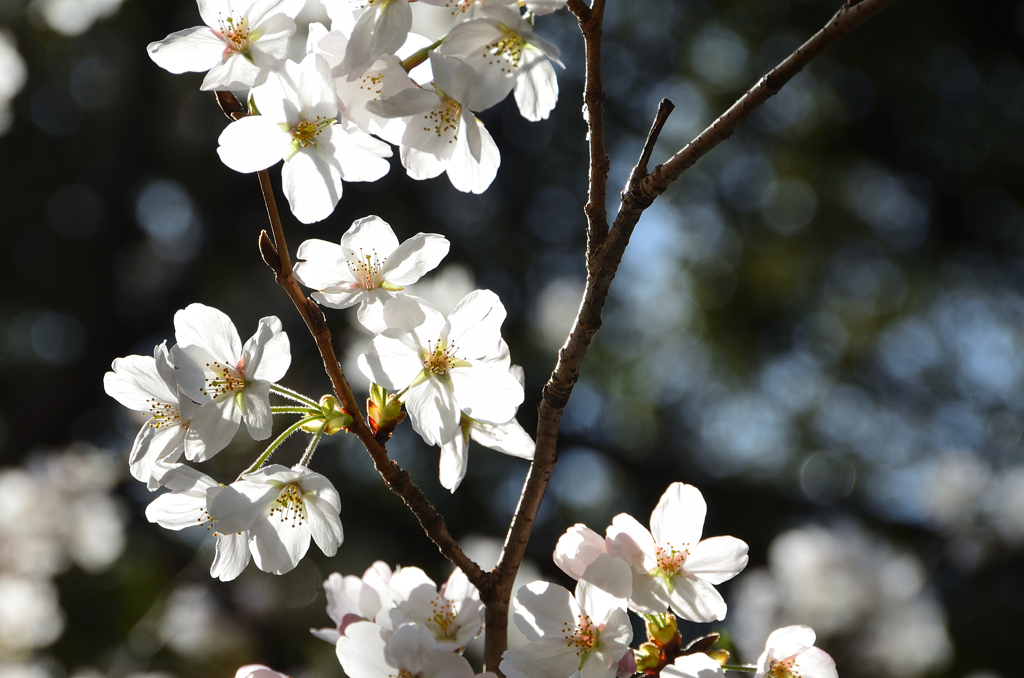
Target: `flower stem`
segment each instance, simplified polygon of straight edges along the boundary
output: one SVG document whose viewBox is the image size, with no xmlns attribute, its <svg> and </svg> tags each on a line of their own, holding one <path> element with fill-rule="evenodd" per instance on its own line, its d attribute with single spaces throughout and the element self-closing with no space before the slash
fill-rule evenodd
<svg viewBox="0 0 1024 678">
<path fill-rule="evenodd" d="M 311 415 L 322 414 L 321 410 L 309 407 L 272 406 L 271 409 L 272 414 L 302 414 Z"/>
<path fill-rule="evenodd" d="M 311 461 L 312 457 L 325 430 L 328 424 L 328 420 L 325 419 L 322 424 L 313 436 L 303 456 L 299 462 L 299 466 L 307 467 Z"/>
<path fill-rule="evenodd" d="M 446 36 L 443 36 L 435 42 L 427 47 L 419 50 L 408 57 L 401 62 L 401 66 L 406 72 L 410 72 L 414 68 L 425 62 L 428 57 L 430 52 L 438 47 L 443 43 Z"/>
<path fill-rule="evenodd" d="M 239 478 L 244 475 L 255 471 L 262 467 L 269 459 L 272 454 L 277 448 L 283 442 L 302 426 L 317 419 L 322 418 L 322 414 L 305 417 L 294 423 L 286 429 L 273 441 L 259 458 L 248 468 L 240 474 Z"/>
<path fill-rule="evenodd" d="M 277 384 L 271 384 L 271 392 L 281 396 L 306 405 L 320 411 L 319 403 L 300 393 Z"/>
<path fill-rule="evenodd" d="M 737 665 L 732 665 L 726 664 L 721 667 L 725 671 L 745 672 L 750 673 L 757 673 L 757 666 Z"/>
</svg>

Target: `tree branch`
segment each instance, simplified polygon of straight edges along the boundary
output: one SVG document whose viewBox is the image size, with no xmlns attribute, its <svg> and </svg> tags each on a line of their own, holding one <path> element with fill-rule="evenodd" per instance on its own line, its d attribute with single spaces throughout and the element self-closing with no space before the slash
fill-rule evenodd
<svg viewBox="0 0 1024 678">
<path fill-rule="evenodd" d="M 317 346 L 336 396 L 344 409 L 354 418 L 349 431 L 360 440 L 372 458 L 375 467 L 389 489 L 400 497 L 416 518 L 426 534 L 435 544 L 443 556 L 462 570 L 480 591 L 493 589 L 493 574 L 485 572 L 467 556 L 450 533 L 442 516 L 413 481 L 407 472 L 389 458 L 386 447 L 377 440 L 363 416 L 361 410 L 341 369 L 334 350 L 332 336 L 321 308 L 313 300 L 306 297 L 294 276 L 283 228 L 268 171 L 263 169 L 258 175 L 273 235 L 273 243 L 265 230 L 260 233 L 259 248 L 264 260 L 274 273 L 276 282 L 285 290 L 303 319 Z M 231 92 L 216 92 L 218 103 L 229 118 L 236 120 L 248 114 Z"/>
<path fill-rule="evenodd" d="M 849 0 L 819 32 L 757 83 L 707 130 L 650 174 L 645 171 L 655 144 L 671 110 L 670 102 L 663 102 L 653 123 L 648 139 L 622 196 L 622 206 L 609 234 L 604 205 L 608 160 L 604 150 L 600 57 L 590 50 L 599 44 L 604 1 L 598 0 L 589 8 L 580 0 L 571 0 L 566 4 L 577 17 L 587 45 L 587 74 L 585 98 L 590 134 L 590 184 L 586 211 L 588 225 L 587 280 L 584 296 L 573 327 L 558 356 L 557 364 L 542 392 L 534 458 L 495 572 L 494 589 L 482 597 L 488 608 L 488 619 L 502 600 L 506 615 L 509 595 L 557 458 L 558 430 L 562 412 L 579 377 L 581 366 L 594 335 L 600 329 L 603 308 L 629 238 L 643 211 L 692 164 L 732 134 L 736 126 L 773 95 L 815 56 L 895 0 Z M 488 631 L 485 654 L 487 670 L 495 670 L 508 641 L 505 633 L 494 639 Z"/>
<path fill-rule="evenodd" d="M 607 183 L 610 166 L 606 148 L 604 117 L 604 98 L 601 62 L 601 40 L 603 32 L 603 19 L 605 0 L 594 0 L 592 6 L 588 7 L 582 2 L 568 3 L 569 8 L 576 15 L 585 44 L 586 78 L 584 92 L 584 101 L 588 128 L 589 150 L 589 180 L 588 200 L 584 209 L 587 218 L 588 254 L 600 247 L 608 233 L 606 202 Z"/>
</svg>

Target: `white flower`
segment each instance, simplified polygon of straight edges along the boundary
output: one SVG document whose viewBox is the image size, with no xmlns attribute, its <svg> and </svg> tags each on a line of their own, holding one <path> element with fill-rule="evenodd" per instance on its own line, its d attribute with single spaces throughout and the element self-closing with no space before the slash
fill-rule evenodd
<svg viewBox="0 0 1024 678">
<path fill-rule="evenodd" d="M 243 346 L 236 329 L 229 317 L 217 309 L 199 304 L 192 304 L 174 315 L 177 344 L 172 350 L 172 360 L 177 368 L 178 385 L 185 394 L 203 405 L 194 414 L 186 436 L 185 453 L 188 460 L 205 461 L 227 446 L 236 432 L 241 419 L 245 420 L 250 435 L 258 441 L 270 436 L 272 426 L 269 393 L 271 384 L 281 379 L 290 365 L 290 348 L 288 338 L 276 316 L 261 318 L 257 331 Z"/>
<path fill-rule="evenodd" d="M 264 665 L 247 665 L 239 668 L 236 673 L 235 678 L 290 678 L 286 675 L 275 671 Z"/>
<path fill-rule="evenodd" d="M 412 26 L 413 15 L 409 0 L 341 0 L 343 4 L 347 2 L 356 19 L 349 39 L 345 56 L 340 67 L 343 71 L 358 71 L 383 54 L 394 54 L 404 43 Z"/>
<path fill-rule="evenodd" d="M 633 572 L 633 589 L 630 607 L 646 614 L 661 614 L 670 606 L 677 615 L 691 621 L 708 622 L 724 619 L 727 610 L 725 602 L 714 586 L 730 579 L 743 570 L 748 560 L 746 543 L 729 535 L 700 540 L 706 513 L 706 504 L 698 488 L 674 482 L 666 490 L 652 514 L 650 532 L 629 514 L 618 514 L 608 528 L 604 540 L 586 526 L 576 525 L 560 538 L 555 551 L 555 562 L 565 572 L 574 578 L 603 552 L 629 562 Z"/>
<path fill-rule="evenodd" d="M 364 375 L 388 389 L 395 391 L 406 389 L 403 399 L 414 429 L 430 445 L 445 445 L 458 433 L 463 411 L 474 419 L 488 423 L 503 423 L 511 420 L 524 396 L 523 386 L 510 374 L 507 349 L 500 337 L 500 327 L 506 313 L 497 295 L 487 290 L 478 290 L 466 295 L 446 319 L 435 309 L 412 297 L 398 297 L 388 302 L 384 309 L 385 321 L 389 328 L 372 340 L 369 352 L 359 357 L 359 366 Z"/>
<path fill-rule="evenodd" d="M 725 673 L 720 663 L 703 653 L 696 653 L 678 657 L 673 664 L 662 669 L 660 676 L 667 678 L 715 678 L 724 677 Z"/>
<path fill-rule="evenodd" d="M 149 521 L 158 524 L 166 529 L 175 530 L 198 526 L 205 527 L 216 539 L 216 550 L 210 573 L 214 577 L 224 581 L 234 580 L 247 566 L 250 558 L 247 544 L 249 536 L 244 530 L 225 534 L 219 530 L 220 526 L 215 527 L 207 508 L 208 502 L 225 488 L 208 476 L 188 466 L 159 461 L 155 464 L 154 473 L 160 484 L 172 491 L 159 496 L 147 506 L 146 516 Z"/>
<path fill-rule="evenodd" d="M 390 605 L 390 582 L 393 573 L 390 567 L 382 561 L 376 561 L 365 572 L 362 578 L 351 575 L 343 576 L 333 572 L 323 584 L 328 601 L 327 612 L 336 625 L 334 628 L 311 629 L 313 635 L 334 645 L 339 637 L 344 634 L 348 626 L 359 621 L 375 621 L 379 613 Z"/>
<path fill-rule="evenodd" d="M 388 223 L 376 216 L 369 216 L 355 221 L 342 237 L 339 245 L 316 239 L 303 242 L 298 248 L 294 274 L 301 284 L 319 291 L 312 295 L 315 300 L 328 307 L 342 309 L 358 304 L 357 316 L 360 322 L 372 332 L 379 333 L 386 329 L 383 313 L 384 303 L 415 282 L 427 272 L 435 268 L 449 251 L 450 243 L 441 235 L 420 233 L 400 244 Z"/>
<path fill-rule="evenodd" d="M 163 40 L 148 44 L 147 52 L 157 65 L 172 73 L 209 71 L 201 86 L 201 90 L 240 90 L 259 84 L 269 72 L 286 58 L 289 40 L 296 28 L 293 20 L 306 3 L 296 0 L 198 0 L 200 14 L 206 25 L 183 30 L 169 35 Z"/>
<path fill-rule="evenodd" d="M 382 620 L 381 626 L 386 630 L 397 629 L 405 624 L 414 623 L 429 629 L 439 649 L 456 651 L 466 647 L 482 631 L 484 618 L 484 607 L 480 600 L 479 592 L 460 569 L 456 569 L 439 591 L 434 582 L 420 568 L 408 567 L 396 571 L 390 582 L 391 608 L 388 613 L 386 621 Z"/>
<path fill-rule="evenodd" d="M 604 554 L 592 564 L 578 583 L 574 597 L 563 587 L 540 581 L 519 588 L 513 602 L 515 623 L 531 642 L 520 649 L 505 651 L 500 668 L 510 678 L 521 676 L 528 678 L 567 678 L 578 671 L 582 678 L 612 678 L 632 639 L 632 628 L 625 607 L 630 594 L 631 579 L 628 564 Z"/>
<path fill-rule="evenodd" d="M 227 167 L 243 173 L 261 171 L 284 159 L 282 174 L 283 189 L 294 216 L 305 224 L 319 221 L 330 215 L 342 195 L 342 181 L 375 181 L 388 172 L 391 150 L 387 144 L 371 137 L 350 123 L 337 121 L 337 102 L 327 62 L 317 54 L 309 54 L 301 63 L 287 62 L 251 93 L 260 114 L 248 116 L 231 123 L 219 137 L 218 154 Z"/>
<path fill-rule="evenodd" d="M 757 662 L 758 669 L 755 678 L 838 678 L 835 662 L 829 654 L 814 646 L 815 632 L 807 626 L 788 626 L 774 631 L 767 640 L 765 650 Z"/>
<path fill-rule="evenodd" d="M 460 433 L 456 434 L 449 443 L 442 446 L 440 457 L 440 481 L 443 487 L 453 492 L 458 488 L 466 474 L 468 466 L 468 446 L 471 438 L 480 444 L 508 455 L 533 460 L 535 449 L 535 442 L 515 418 L 503 424 L 490 424 L 478 421 L 463 412 L 460 424 Z M 517 365 L 512 365 L 509 372 L 524 386 L 524 376 L 522 368 Z"/>
<path fill-rule="evenodd" d="M 137 479 L 147 483 L 150 491 L 160 487 L 153 477 L 153 468 L 156 460 L 175 461 L 182 455 L 191 419 L 198 406 L 178 391 L 174 366 L 170 363 L 169 352 L 164 342 L 154 348 L 154 357 L 133 355 L 113 360 L 112 371 L 104 374 L 104 388 L 107 394 L 129 409 L 144 412 L 147 420 L 136 436 L 129 459 L 131 474 Z"/>
<path fill-rule="evenodd" d="M 578 523 L 568 529 L 559 539 L 554 550 L 553 559 L 556 565 L 564 572 L 574 579 L 579 580 L 588 566 L 592 563 L 602 554 L 607 554 L 608 550 L 605 539 L 585 525 Z"/>
<path fill-rule="evenodd" d="M 700 540 L 706 513 L 706 504 L 699 490 L 692 486 L 674 482 L 667 489 L 652 513 L 650 532 L 629 514 L 619 514 L 605 533 L 608 552 L 629 562 L 634 574 L 632 603 L 639 611 L 651 614 L 663 613 L 669 605 L 675 614 L 687 620 L 705 623 L 723 619 L 726 614 L 726 604 L 714 586 L 734 577 L 747 565 L 747 543 L 730 536 L 723 536 Z"/>
<path fill-rule="evenodd" d="M 493 181 L 500 163 L 500 154 L 493 140 L 481 122 L 473 115 L 472 111 L 483 110 L 497 103 L 504 95 L 496 97 L 495 92 L 479 87 L 480 77 L 471 66 L 454 57 L 446 57 L 434 52 L 429 55 L 434 76 L 433 89 L 407 88 L 389 98 L 369 102 L 365 105 L 370 112 L 387 117 L 406 117 L 407 126 L 400 145 L 402 162 L 410 177 L 420 180 L 435 177 L 445 171 L 454 188 L 463 192 L 482 193 Z"/>
<path fill-rule="evenodd" d="M 522 18 L 517 9 L 500 6 L 484 10 L 479 18 L 459 24 L 449 33 L 440 49 L 442 54 L 463 57 L 466 63 L 480 75 L 478 86 L 488 92 L 484 97 L 501 100 L 512 90 L 522 116 L 531 121 L 545 120 L 558 101 L 558 85 L 554 70 L 549 60 L 562 65 L 558 59 L 559 49 L 533 33 L 533 27 Z"/>
<path fill-rule="evenodd" d="M 474 673 L 468 661 L 458 653 L 438 648 L 431 633 L 426 627 L 416 624 L 406 624 L 400 627 L 385 640 L 381 627 L 369 622 L 358 622 L 351 625 L 337 643 L 336 652 L 345 674 L 353 678 L 393 678 L 397 676 L 414 676 L 418 678 L 473 678 Z"/>
<path fill-rule="evenodd" d="M 249 532 L 252 555 L 258 567 L 263 571 L 281 574 L 294 568 L 308 550 L 310 537 L 326 555 L 333 556 L 343 540 L 343 530 L 339 515 L 341 509 L 340 496 L 327 478 L 299 465 L 289 469 L 280 465 L 271 465 L 244 475 L 209 501 L 209 512 L 221 532 Z"/>
</svg>

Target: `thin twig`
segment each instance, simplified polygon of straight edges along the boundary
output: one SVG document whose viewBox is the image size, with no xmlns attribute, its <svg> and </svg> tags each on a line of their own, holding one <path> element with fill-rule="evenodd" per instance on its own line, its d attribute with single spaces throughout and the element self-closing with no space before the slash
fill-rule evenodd
<svg viewBox="0 0 1024 678">
<path fill-rule="evenodd" d="M 536 439 L 536 452 L 497 567 L 495 589 L 484 596 L 488 622 L 508 612 L 508 598 L 557 457 L 557 441 L 560 418 L 579 376 L 582 363 L 591 342 L 602 323 L 601 315 L 611 285 L 632 232 L 643 211 L 686 169 L 730 135 L 737 125 L 776 92 L 811 59 L 869 17 L 896 0 L 860 0 L 855 4 L 847 4 L 812 38 L 767 75 L 705 132 L 653 172 L 635 171 L 622 195 L 622 205 L 609 235 L 595 248 L 588 239 L 587 280 L 584 295 L 572 331 L 560 351 L 556 365 L 542 393 Z M 586 97 L 591 135 L 591 163 L 607 157 L 595 152 L 595 148 L 603 149 L 603 126 L 600 147 L 595 145 L 594 125 L 598 120 L 603 125 L 603 116 L 594 116 L 589 102 L 601 102 L 600 72 L 591 73 L 591 68 L 601 68 L 599 59 L 592 60 L 588 51 Z M 599 16 L 605 3 L 596 0 L 590 9 L 580 0 L 569 0 L 567 6 L 576 15 L 588 46 L 600 37 L 600 26 L 594 26 L 594 15 Z M 604 186 L 601 182 L 602 173 L 591 166 L 587 209 L 589 239 L 596 233 L 594 217 L 603 213 Z M 508 640 L 503 633 L 493 640 L 489 631 L 485 651 L 487 670 L 494 670 Z M 637 167 L 645 168 L 660 130 L 669 111 L 661 106 Z M 598 195 L 601 199 L 601 210 L 592 209 L 591 205 Z"/>
<path fill-rule="evenodd" d="M 607 237 L 608 229 L 606 202 L 606 191 L 610 164 L 606 149 L 604 115 L 604 98 L 601 61 L 601 45 L 605 0 L 594 0 L 592 6 L 588 7 L 581 2 L 569 4 L 570 9 L 576 15 L 585 44 L 586 79 L 584 89 L 584 101 L 588 126 L 589 152 L 589 182 L 588 199 L 584 209 L 587 219 L 587 241 L 588 253 L 596 251 Z"/>
<path fill-rule="evenodd" d="M 631 172 L 627 186 L 634 184 L 648 174 L 648 165 L 661 132 L 675 106 L 669 99 L 662 99 L 641 153 L 640 159 Z"/>
<path fill-rule="evenodd" d="M 259 248 L 264 260 L 274 273 L 276 282 L 284 289 L 300 314 L 316 343 L 335 394 L 342 406 L 354 419 L 349 431 L 360 440 L 372 458 L 375 467 L 389 489 L 400 497 L 417 519 L 425 533 L 435 544 L 443 556 L 462 570 L 470 581 L 482 591 L 493 589 L 493 575 L 484 571 L 466 555 L 449 531 L 443 518 L 404 469 L 388 457 L 387 448 L 376 439 L 365 419 L 339 364 L 333 346 L 333 339 L 321 309 L 313 300 L 306 298 L 294 276 L 286 241 L 268 171 L 263 169 L 258 174 L 273 235 L 273 243 L 265 230 L 260 233 Z M 236 120 L 248 114 L 231 92 L 216 92 L 218 103 L 229 118 Z"/>
</svg>

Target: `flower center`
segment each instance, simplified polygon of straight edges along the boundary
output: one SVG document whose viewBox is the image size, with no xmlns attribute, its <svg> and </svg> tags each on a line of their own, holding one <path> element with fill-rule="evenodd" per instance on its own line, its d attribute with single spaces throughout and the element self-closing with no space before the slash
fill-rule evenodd
<svg viewBox="0 0 1024 678">
<path fill-rule="evenodd" d="M 286 159 L 290 157 L 301 148 L 307 147 L 311 145 L 316 147 L 317 143 L 316 139 L 320 133 L 334 123 L 336 119 L 330 118 L 325 119 L 318 115 L 313 121 L 302 120 L 288 130 L 292 137 L 292 144 L 291 151 Z"/>
<path fill-rule="evenodd" d="M 449 0 L 445 3 L 445 7 L 454 8 L 451 13 L 453 16 L 460 12 L 465 13 L 470 9 L 477 0 Z"/>
<path fill-rule="evenodd" d="M 430 617 L 426 620 L 434 636 L 438 640 L 455 640 L 457 628 L 456 625 L 456 616 L 451 601 L 437 594 L 431 603 L 432 613 Z"/>
<path fill-rule="evenodd" d="M 216 399 L 230 393 L 235 393 L 243 390 L 247 383 L 241 370 L 219 363 L 207 363 L 205 367 L 209 371 L 213 372 L 213 377 L 207 377 L 205 388 L 200 388 L 200 392 L 212 399 Z"/>
<path fill-rule="evenodd" d="M 454 142 L 457 138 L 457 133 L 461 117 L 462 106 L 452 99 L 442 96 L 443 105 L 428 112 L 424 117 L 426 121 L 424 131 L 433 130 L 438 137 L 449 136 L 448 143 Z"/>
<path fill-rule="evenodd" d="M 225 55 L 230 52 L 238 52 L 243 54 L 247 54 L 250 48 L 251 33 L 248 23 L 247 17 L 241 17 L 237 19 L 230 16 L 220 21 L 220 31 L 213 31 L 225 42 Z"/>
<path fill-rule="evenodd" d="M 587 615 L 581 613 L 578 617 L 578 624 L 574 625 L 567 623 L 563 623 L 563 636 L 567 647 L 575 648 L 576 656 L 581 657 L 581 667 L 583 661 L 590 652 L 598 647 L 598 638 L 600 630 Z"/>
<path fill-rule="evenodd" d="M 451 368 L 459 366 L 461 362 L 454 354 L 457 348 L 455 344 L 446 346 L 442 339 L 439 337 L 436 347 L 432 348 L 428 342 L 427 356 L 423 361 L 424 370 L 432 375 L 445 375 Z"/>
<path fill-rule="evenodd" d="M 800 673 L 794 669 L 796 663 L 794 656 L 780 661 L 774 661 L 767 675 L 771 678 L 800 678 Z"/>
<path fill-rule="evenodd" d="M 382 286 L 381 268 L 387 259 L 379 260 L 375 250 L 371 250 L 371 254 L 366 254 L 361 248 L 357 257 L 353 251 L 348 264 L 349 269 L 356 281 L 354 286 L 368 291 Z"/>
<path fill-rule="evenodd" d="M 504 57 L 510 63 L 510 67 L 503 64 L 500 67 L 502 71 L 511 71 L 518 68 L 520 63 L 525 42 L 523 38 L 516 32 L 508 29 L 501 38 L 485 47 L 484 57 L 486 58 L 490 55 L 500 58 Z M 493 59 L 489 63 L 494 63 Z"/>
<path fill-rule="evenodd" d="M 154 398 L 150 398 L 146 401 L 149 408 L 149 412 L 152 416 L 145 424 L 152 428 L 159 429 L 181 424 L 180 410 L 177 404 L 162 402 Z"/>
<path fill-rule="evenodd" d="M 664 549 L 660 546 L 656 546 L 657 570 L 667 577 L 671 577 L 682 569 L 688 555 L 689 555 L 688 544 L 684 544 L 681 551 L 670 545 Z"/>
<path fill-rule="evenodd" d="M 293 528 L 301 525 L 308 519 L 302 490 L 295 482 L 284 486 L 271 507 L 269 518 L 273 519 L 275 513 L 280 513 L 280 523 L 290 522 Z"/>
</svg>

